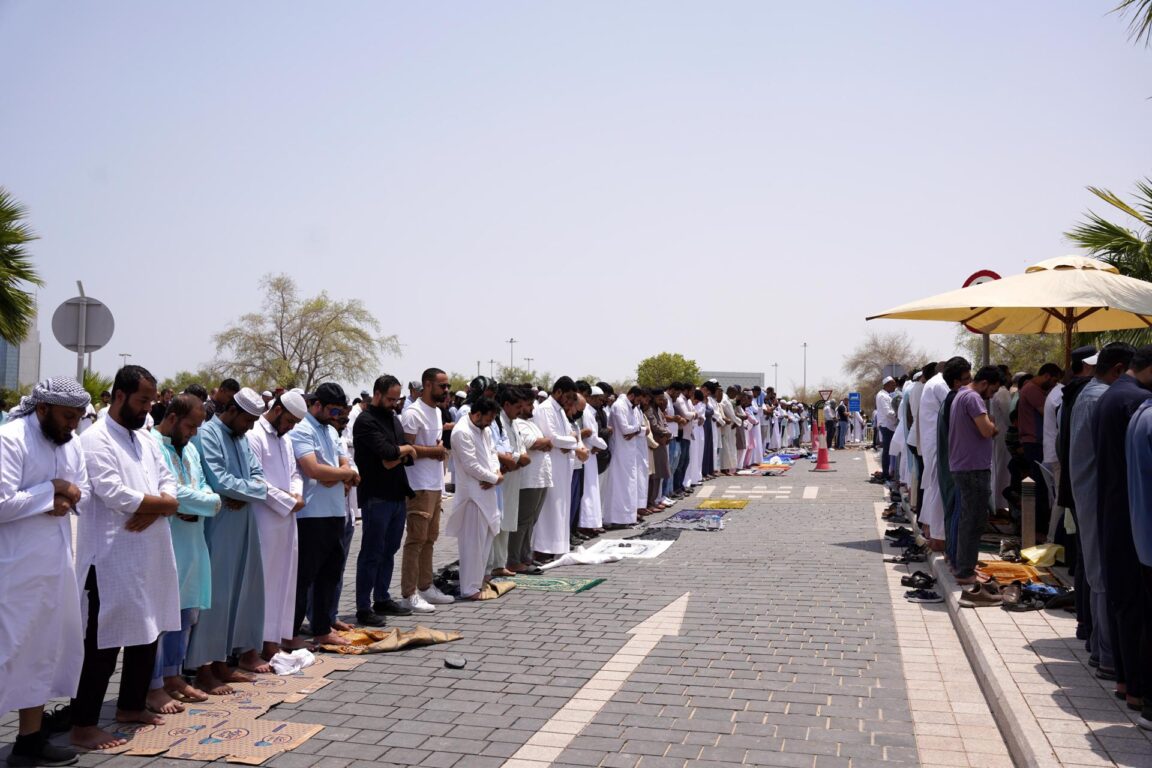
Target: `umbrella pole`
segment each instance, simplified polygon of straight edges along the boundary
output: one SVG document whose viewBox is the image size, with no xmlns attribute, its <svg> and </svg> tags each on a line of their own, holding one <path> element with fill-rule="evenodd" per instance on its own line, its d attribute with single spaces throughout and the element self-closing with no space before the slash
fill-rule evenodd
<svg viewBox="0 0 1152 768">
<path fill-rule="evenodd" d="M 1063 368 L 1066 373 L 1070 370 L 1071 362 L 1072 339 L 1074 316 L 1072 310 L 1069 310 L 1065 321 L 1064 346 L 1064 364 Z"/>
</svg>

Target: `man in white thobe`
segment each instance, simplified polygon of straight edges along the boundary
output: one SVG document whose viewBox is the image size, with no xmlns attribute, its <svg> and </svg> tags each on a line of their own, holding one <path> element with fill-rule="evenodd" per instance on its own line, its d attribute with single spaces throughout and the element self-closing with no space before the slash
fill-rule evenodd
<svg viewBox="0 0 1152 768">
<path fill-rule="evenodd" d="M 43 705 L 51 698 L 75 696 L 83 654 L 83 632 L 73 559 L 70 516 L 88 483 L 80 443 L 72 437 L 89 404 L 89 394 L 72 379 L 54 378 L 42 381 L 12 411 L 0 431 L 0 587 L 5 597 L 0 604 L 0 714 L 19 709 L 18 735 L 11 754 L 18 764 L 34 765 L 69 764 L 76 761 L 76 752 L 49 744 L 42 728 Z"/>
<path fill-rule="evenodd" d="M 528 449 L 515 425 L 516 418 L 523 408 L 523 403 L 530 399 L 529 392 L 516 387 L 502 385 L 497 393 L 500 412 L 490 428 L 497 447 L 498 457 L 509 464 L 502 484 L 498 487 L 501 515 L 500 529 L 493 540 L 487 568 L 491 576 L 497 577 L 514 575 L 514 571 L 508 568 L 510 536 L 518 530 L 521 481 L 525 474 L 521 470 L 531 464 Z"/>
<path fill-rule="evenodd" d="M 126 741 L 97 727 L 100 711 L 121 647 L 124 651 L 116 721 L 160 725 L 165 718 L 146 710 L 146 699 L 153 675 L 158 636 L 163 632 L 181 630 L 179 586 L 170 526 L 160 519 L 178 512 L 177 488 L 156 441 L 143 429 L 156 394 L 156 379 L 142 366 L 127 365 L 117 372 L 108 413 L 80 437 L 89 482 L 79 509 L 76 566 L 78 580 L 88 606 L 83 665 L 77 692 L 71 703 L 71 742 L 80 748 L 101 749 L 120 746 Z"/>
<path fill-rule="evenodd" d="M 606 485 L 602 509 L 603 521 L 606 527 L 615 528 L 631 526 L 637 522 L 636 500 L 640 481 L 636 438 L 642 434 L 636 402 L 640 392 L 640 387 L 633 387 L 626 395 L 618 396 L 611 406 L 609 423 L 613 430 L 609 445 L 612 452 L 612 459 L 603 478 Z M 646 489 L 647 478 L 646 474 L 643 480 Z"/>
<path fill-rule="evenodd" d="M 925 527 L 925 537 L 941 540 L 945 539 L 943 499 L 938 479 L 938 440 L 937 429 L 942 405 L 950 390 L 941 370 L 926 383 L 921 396 L 916 421 L 920 424 L 918 437 L 924 465 L 922 484 L 924 492 L 918 516 L 920 524 Z"/>
<path fill-rule="evenodd" d="M 607 449 L 607 444 L 598 434 L 595 406 L 585 398 L 580 421 L 581 431 L 588 431 L 588 436 L 582 440 L 591 452 L 592 459 L 585 463 L 584 480 L 584 488 L 580 503 L 578 527 L 589 536 L 603 525 L 603 517 L 599 484 L 599 475 L 595 455 Z M 590 390 L 589 398 L 593 399 L 604 394 L 600 388 L 593 386 Z"/>
<path fill-rule="evenodd" d="M 445 533 L 456 538 L 458 543 L 460 600 L 479 600 L 486 578 L 487 566 L 493 540 L 500 528 L 501 512 L 498 504 L 496 488 L 503 480 L 496 449 L 489 428 L 500 410 L 495 401 L 485 396 L 472 402 L 470 411 L 454 427 L 452 435 L 452 450 L 455 455 L 456 489 L 453 514 L 446 523 Z"/>
<path fill-rule="evenodd" d="M 255 427 L 245 433 L 253 456 L 262 469 L 267 487 L 267 498 L 252 503 L 260 544 L 265 594 L 262 657 L 267 660 L 277 653 L 282 645 L 291 645 L 294 628 L 298 548 L 297 525 L 294 514 L 304 506 L 303 481 L 286 435 L 307 415 L 307 407 L 303 396 L 295 392 L 286 392 L 273 400 L 271 408 L 257 420 Z"/>
<path fill-rule="evenodd" d="M 576 403 L 577 391 L 574 381 L 570 377 L 562 376 L 554 383 L 551 396 L 535 408 L 533 419 L 544 436 L 552 442 L 551 456 L 553 486 L 546 496 L 533 532 L 532 545 L 535 551 L 547 555 L 566 554 L 571 549 L 570 518 L 572 476 L 574 456 L 572 452 L 577 448 L 578 442 L 572 432 L 566 411 Z"/>
</svg>

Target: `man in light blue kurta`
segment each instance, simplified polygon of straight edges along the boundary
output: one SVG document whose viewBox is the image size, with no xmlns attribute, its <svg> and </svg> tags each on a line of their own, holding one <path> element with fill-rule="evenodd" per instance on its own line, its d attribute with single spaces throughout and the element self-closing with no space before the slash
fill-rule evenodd
<svg viewBox="0 0 1152 768">
<path fill-rule="evenodd" d="M 220 514 L 206 522 L 205 529 L 211 564 L 212 606 L 201 613 L 188 649 L 188 665 L 198 669 L 197 686 L 210 692 L 227 688 L 228 682 L 246 682 L 254 679 L 239 670 L 230 670 L 225 661 L 234 653 L 238 654 L 241 667 L 252 672 L 268 672 L 270 667 L 259 657 L 263 642 L 264 596 L 263 574 L 257 525 L 250 504 L 266 498 L 267 488 L 260 465 L 252 454 L 245 435 L 265 408 L 260 394 L 244 387 L 225 408 L 204 425 L 195 441 L 208 485 L 225 500 Z"/>
<path fill-rule="evenodd" d="M 182 674 L 191 628 L 197 623 L 200 611 L 211 606 L 211 564 L 204 531 L 204 520 L 215 516 L 221 507 L 221 497 L 210 489 L 205 479 L 198 450 L 190 441 L 202 424 L 205 414 L 203 405 L 195 396 L 183 394 L 171 399 L 164 416 L 151 433 L 161 448 L 161 453 L 177 484 L 178 513 L 169 519 L 179 582 L 181 617 L 181 631 L 164 633 L 161 638 L 152 686 L 148 696 L 148 706 L 157 712 L 174 713 L 182 709 L 177 701 L 206 701 L 208 695 L 184 681 Z"/>
</svg>

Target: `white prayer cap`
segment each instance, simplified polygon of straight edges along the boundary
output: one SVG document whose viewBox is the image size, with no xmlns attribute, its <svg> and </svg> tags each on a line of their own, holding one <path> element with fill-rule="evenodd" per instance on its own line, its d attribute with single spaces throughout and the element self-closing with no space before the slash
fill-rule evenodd
<svg viewBox="0 0 1152 768">
<path fill-rule="evenodd" d="M 307 407 L 303 395 L 293 390 L 282 394 L 280 400 L 283 407 L 296 418 L 303 420 L 307 414 Z"/>
<path fill-rule="evenodd" d="M 536 393 L 537 399 L 546 399 L 548 396 L 548 392 L 542 389 Z"/>
<path fill-rule="evenodd" d="M 464 391 L 463 390 L 455 392 L 455 397 L 461 398 L 462 399 L 466 399 L 467 395 L 468 394 Z"/>
<path fill-rule="evenodd" d="M 594 396 L 603 395 L 604 393 L 600 387 L 593 385 L 590 390 L 590 395 Z"/>
<path fill-rule="evenodd" d="M 912 381 L 920 381 L 923 376 L 923 371 L 916 371 L 912 376 Z"/>
<path fill-rule="evenodd" d="M 234 399 L 237 405 L 249 414 L 256 416 L 262 415 L 265 411 L 265 404 L 261 396 L 255 390 L 245 387 L 235 394 Z"/>
<path fill-rule="evenodd" d="M 883 380 L 882 381 L 882 386 L 894 381 L 893 377 L 889 376 L 885 376 Z"/>
<path fill-rule="evenodd" d="M 268 390 L 265 390 L 265 391 L 261 393 L 263 398 L 272 398 L 273 396 L 272 392 Z"/>
</svg>

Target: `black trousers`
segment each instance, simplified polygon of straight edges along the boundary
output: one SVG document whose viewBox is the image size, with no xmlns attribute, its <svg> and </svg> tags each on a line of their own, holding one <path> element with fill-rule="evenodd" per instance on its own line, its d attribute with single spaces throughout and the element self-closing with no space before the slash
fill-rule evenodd
<svg viewBox="0 0 1152 768">
<path fill-rule="evenodd" d="M 97 644 L 100 601 L 94 567 L 90 567 L 84 584 L 88 595 L 88 618 L 84 643 L 84 659 L 76 698 L 71 701 L 72 724 L 77 727 L 96 726 L 111 677 L 115 670 L 120 648 L 100 649 Z M 145 709 L 146 698 L 152 678 L 158 643 L 154 640 L 150 644 L 125 647 L 117 709 L 128 712 L 139 712 Z"/>
<path fill-rule="evenodd" d="M 312 632 L 315 636 L 330 634 L 337 585 L 342 578 L 345 559 L 345 553 L 342 542 L 345 526 L 345 516 L 335 517 L 297 518 L 298 538 L 298 570 L 296 591 L 294 632 L 298 634 L 308 611 L 309 590 L 312 594 Z"/>
</svg>

